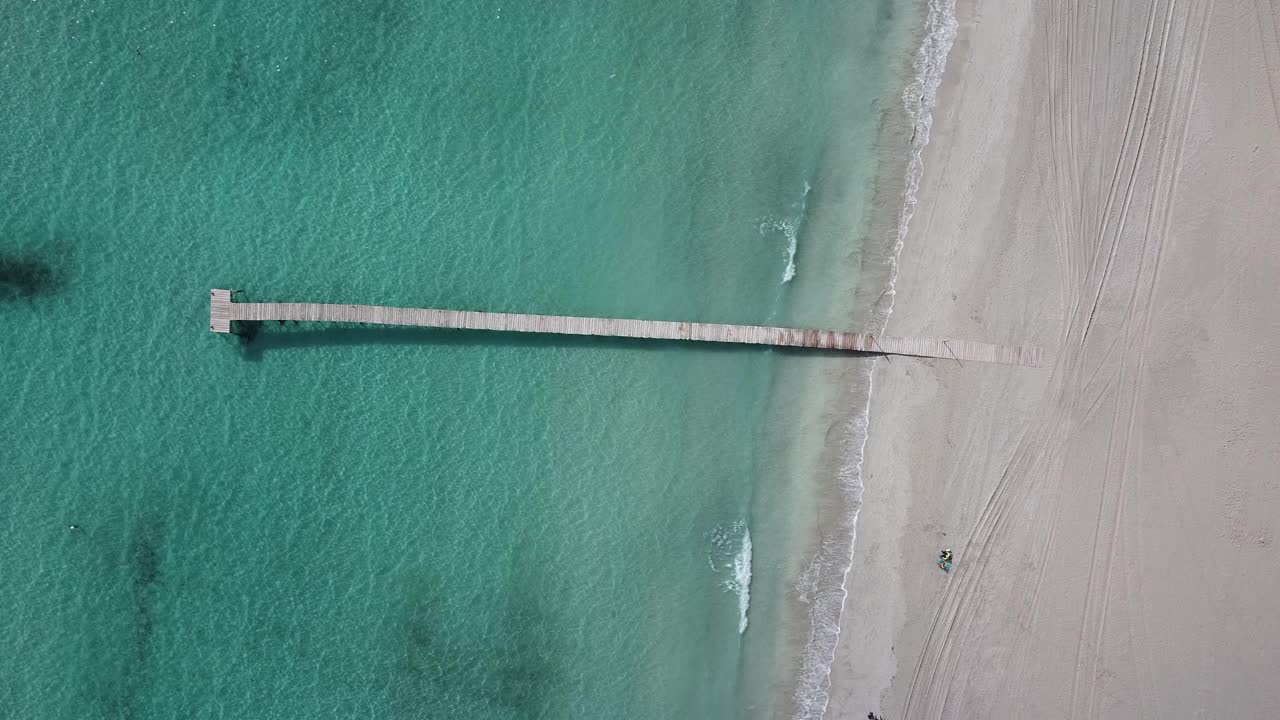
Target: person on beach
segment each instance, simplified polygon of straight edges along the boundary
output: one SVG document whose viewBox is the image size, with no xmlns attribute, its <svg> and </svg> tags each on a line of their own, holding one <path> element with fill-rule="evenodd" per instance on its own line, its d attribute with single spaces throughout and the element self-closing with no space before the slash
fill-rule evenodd
<svg viewBox="0 0 1280 720">
<path fill-rule="evenodd" d="M 953 559 L 952 552 L 949 548 L 942 550 L 937 561 L 938 566 L 945 572 L 949 572 L 953 565 Z"/>
</svg>

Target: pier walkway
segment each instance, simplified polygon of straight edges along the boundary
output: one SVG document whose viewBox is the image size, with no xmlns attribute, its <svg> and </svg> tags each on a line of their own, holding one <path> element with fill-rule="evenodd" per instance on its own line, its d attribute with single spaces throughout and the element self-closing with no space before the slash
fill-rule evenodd
<svg viewBox="0 0 1280 720">
<path fill-rule="evenodd" d="M 1039 367 L 1041 351 L 1038 347 L 998 345 L 954 339 L 878 336 L 856 332 L 692 322 L 577 317 L 340 304 L 233 302 L 231 290 L 211 290 L 211 331 L 229 334 L 232 321 L 286 321 L 369 324 L 478 330 L 767 345 L 937 358 Z"/>
</svg>

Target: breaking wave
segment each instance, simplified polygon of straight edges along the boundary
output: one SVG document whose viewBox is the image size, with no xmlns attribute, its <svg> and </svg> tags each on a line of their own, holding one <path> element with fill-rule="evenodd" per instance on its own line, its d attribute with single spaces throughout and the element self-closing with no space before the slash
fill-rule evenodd
<svg viewBox="0 0 1280 720">
<path fill-rule="evenodd" d="M 748 624 L 748 614 L 750 603 L 750 586 L 752 575 L 752 543 L 749 529 L 745 522 L 735 522 L 731 524 L 718 526 L 710 535 L 711 549 L 708 562 L 712 570 L 718 573 L 726 571 L 731 575 L 720 583 L 723 589 L 736 594 L 738 611 L 738 634 L 744 634 Z"/>
<path fill-rule="evenodd" d="M 766 219 L 759 224 L 759 231 L 762 236 L 767 236 L 774 232 L 782 233 L 787 242 L 785 262 L 780 284 L 787 284 L 796 276 L 796 267 L 795 260 L 798 248 L 798 242 L 799 232 L 807 210 L 808 197 L 812 188 L 806 180 L 802 198 L 797 204 L 795 213 L 781 218 L 771 217 Z"/>
<path fill-rule="evenodd" d="M 748 624 L 748 613 L 750 602 L 750 585 L 752 574 L 752 545 L 749 529 L 744 527 L 741 547 L 733 562 L 733 573 L 732 588 L 736 591 L 738 599 L 739 621 L 739 634 L 744 634 Z"/>
</svg>

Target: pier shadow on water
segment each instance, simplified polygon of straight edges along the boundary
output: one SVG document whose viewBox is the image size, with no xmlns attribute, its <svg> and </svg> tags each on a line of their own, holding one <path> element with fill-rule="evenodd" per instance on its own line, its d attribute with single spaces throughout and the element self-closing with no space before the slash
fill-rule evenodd
<svg viewBox="0 0 1280 720">
<path fill-rule="evenodd" d="M 602 336 L 589 336 L 386 326 L 353 326 L 331 325 L 302 329 L 292 324 L 281 325 L 278 321 L 267 321 L 256 325 L 237 329 L 240 352 L 247 361 L 260 361 L 267 352 L 349 346 L 381 346 L 414 345 L 444 347 L 604 348 L 632 352 L 652 352 L 677 350 L 732 354 L 773 352 L 785 356 L 837 358 L 880 357 L 881 353 L 859 352 L 723 343 Z"/>
</svg>

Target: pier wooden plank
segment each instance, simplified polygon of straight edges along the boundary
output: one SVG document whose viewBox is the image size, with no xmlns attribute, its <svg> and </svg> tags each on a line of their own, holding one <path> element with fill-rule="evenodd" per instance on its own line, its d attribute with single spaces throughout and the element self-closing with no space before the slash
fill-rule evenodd
<svg viewBox="0 0 1280 720">
<path fill-rule="evenodd" d="M 211 291 L 211 320 L 210 327 L 213 332 L 226 333 L 230 332 L 231 313 L 230 308 L 231 304 L 231 292 L 227 290 L 215 289 Z"/>
<path fill-rule="evenodd" d="M 229 333 L 231 321 L 285 321 L 369 324 L 514 332 L 600 336 L 765 345 L 890 354 L 1038 367 L 1042 358 L 1040 348 L 1027 346 L 1005 346 L 955 339 L 882 336 L 842 331 L 679 321 L 658 321 L 615 318 L 595 318 L 342 304 L 294 303 L 233 303 L 229 290 L 212 290 L 211 331 Z"/>
</svg>

